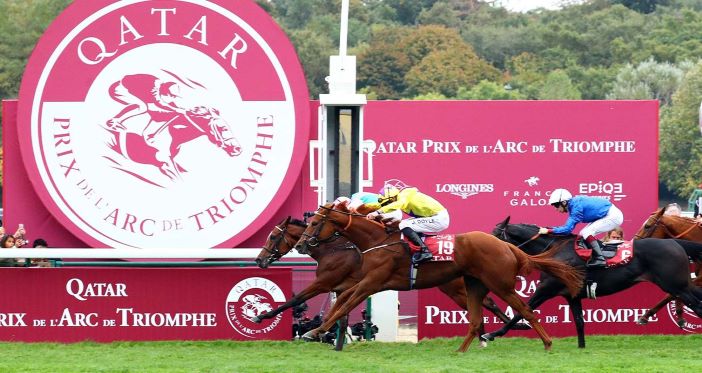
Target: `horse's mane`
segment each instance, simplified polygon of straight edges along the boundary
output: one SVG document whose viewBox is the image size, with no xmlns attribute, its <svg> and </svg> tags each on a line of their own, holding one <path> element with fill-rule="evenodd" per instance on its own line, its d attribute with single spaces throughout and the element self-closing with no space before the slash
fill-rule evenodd
<svg viewBox="0 0 702 373">
<path fill-rule="evenodd" d="M 663 215 L 662 218 L 664 218 L 679 222 L 681 222 L 691 224 L 696 224 L 699 222 L 698 221 L 692 218 L 683 216 L 667 215 Z"/>
<path fill-rule="evenodd" d="M 308 224 L 305 222 L 301 220 L 293 218 L 292 217 L 288 224 L 291 224 L 297 226 L 306 228 Z"/>
</svg>

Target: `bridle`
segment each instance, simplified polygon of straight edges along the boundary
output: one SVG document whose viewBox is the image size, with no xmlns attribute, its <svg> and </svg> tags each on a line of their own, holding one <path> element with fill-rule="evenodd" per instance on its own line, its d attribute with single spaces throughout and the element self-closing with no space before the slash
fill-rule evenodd
<svg viewBox="0 0 702 373">
<path fill-rule="evenodd" d="M 285 242 L 285 243 L 289 248 L 293 248 L 295 244 L 291 244 L 287 237 L 288 234 L 287 229 L 287 224 L 285 224 L 283 229 L 277 225 L 274 227 L 281 233 L 274 238 L 276 239 L 271 239 L 272 250 L 265 246 L 262 247 L 262 249 L 270 254 L 269 259 L 269 263 L 272 263 L 280 259 L 285 254 L 280 252 L 279 246 L 281 242 Z"/>
<path fill-rule="evenodd" d="M 309 250 L 302 248 L 299 246 L 305 246 L 316 247 L 323 243 L 328 242 L 341 236 L 342 232 L 346 231 L 352 224 L 354 217 L 361 217 L 365 219 L 366 215 L 350 212 L 338 210 L 330 207 L 320 206 L 320 210 L 327 210 L 326 214 L 320 213 L 318 209 L 313 215 L 321 216 L 320 220 L 312 234 L 302 233 L 302 236 L 306 238 L 302 245 L 297 246 L 298 252 L 305 253 Z M 336 230 L 328 237 L 321 239 L 319 237 L 323 228 L 330 219 L 328 214 L 333 211 L 348 216 L 348 221 L 342 228 L 339 223 L 340 230 Z M 361 254 L 365 253 L 369 251 L 394 245 L 403 242 L 399 241 L 393 243 L 376 246 L 361 252 Z M 374 221 L 373 223 L 383 227 L 383 225 Z M 332 220 L 332 224 L 338 223 Z"/>
<path fill-rule="evenodd" d="M 648 225 L 645 222 L 643 229 L 643 234 L 641 235 L 637 234 L 633 237 L 636 239 L 640 239 L 647 238 L 651 237 L 657 228 L 660 227 L 665 231 L 666 236 L 672 238 L 677 239 L 684 236 L 694 229 L 696 227 L 700 227 L 699 223 L 692 223 L 689 228 L 678 234 L 676 234 L 669 229 L 667 225 L 661 223 L 662 215 L 658 215 L 652 224 Z M 648 222 L 649 218 L 646 222 Z"/>
<path fill-rule="evenodd" d="M 500 233 L 494 234 L 494 236 L 506 242 L 511 242 L 507 234 L 507 226 L 502 226 L 498 225 L 495 229 Z M 516 247 L 520 248 L 530 242 L 534 241 L 539 238 L 540 234 L 538 232 L 532 236 L 525 241 L 519 244 L 515 244 Z M 552 238 L 550 242 L 545 245 L 545 250 L 552 245 L 556 238 Z"/>
</svg>

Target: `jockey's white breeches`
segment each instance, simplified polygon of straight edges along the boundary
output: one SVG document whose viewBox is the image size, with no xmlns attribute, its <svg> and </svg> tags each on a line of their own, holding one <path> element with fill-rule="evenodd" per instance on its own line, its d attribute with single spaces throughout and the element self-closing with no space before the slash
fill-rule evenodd
<svg viewBox="0 0 702 373">
<path fill-rule="evenodd" d="M 448 228 L 450 220 L 449 215 L 447 210 L 443 210 L 433 216 L 427 217 L 422 217 L 406 219 L 400 222 L 399 227 L 401 229 L 408 227 L 416 232 L 429 233 L 437 233 Z"/>
<path fill-rule="evenodd" d="M 580 231 L 580 235 L 585 238 L 589 236 L 595 236 L 598 234 L 607 232 L 619 226 L 623 223 L 623 213 L 616 206 L 612 205 L 609 210 L 606 216 L 587 225 Z"/>
</svg>

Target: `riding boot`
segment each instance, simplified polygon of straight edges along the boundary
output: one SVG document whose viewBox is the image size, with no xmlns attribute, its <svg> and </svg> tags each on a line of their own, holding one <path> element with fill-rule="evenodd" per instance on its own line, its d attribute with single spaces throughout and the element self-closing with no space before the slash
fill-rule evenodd
<svg viewBox="0 0 702 373">
<path fill-rule="evenodd" d="M 591 257 L 587 264 L 587 268 L 603 268 L 607 265 L 604 257 L 602 253 L 602 249 L 600 246 L 598 241 L 592 236 L 588 236 L 585 240 L 586 245 L 592 250 Z"/>
<path fill-rule="evenodd" d="M 416 253 L 412 256 L 412 262 L 416 264 L 429 260 L 433 257 L 432 253 L 429 250 L 425 244 L 421 239 L 418 234 L 409 227 L 404 227 L 401 231 L 411 242 L 420 247 L 420 252 Z"/>
</svg>

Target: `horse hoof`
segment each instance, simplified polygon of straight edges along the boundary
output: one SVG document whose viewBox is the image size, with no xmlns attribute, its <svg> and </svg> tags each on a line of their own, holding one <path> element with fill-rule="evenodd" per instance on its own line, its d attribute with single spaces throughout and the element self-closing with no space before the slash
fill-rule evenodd
<svg viewBox="0 0 702 373">
<path fill-rule="evenodd" d="M 636 322 L 636 324 L 640 325 L 644 325 L 648 324 L 648 320 L 649 319 L 641 317 L 643 318 L 638 319 Z"/>
<path fill-rule="evenodd" d="M 480 340 L 490 341 L 494 341 L 495 338 L 494 337 L 491 333 L 486 333 L 480 336 Z"/>
<path fill-rule="evenodd" d="M 314 334 L 312 331 L 310 331 L 306 333 L 300 338 L 304 341 L 309 342 L 318 342 L 321 340 L 320 339 L 318 334 Z"/>
<path fill-rule="evenodd" d="M 262 321 L 262 320 L 259 316 L 256 316 L 250 320 L 253 322 L 256 323 L 261 323 Z"/>
<path fill-rule="evenodd" d="M 525 323 L 523 323 L 519 322 L 521 323 L 517 323 L 511 328 L 514 330 L 528 330 L 532 329 L 530 325 Z"/>
<path fill-rule="evenodd" d="M 677 324 L 680 328 L 684 328 L 686 324 L 686 321 L 683 319 L 678 319 L 676 323 L 677 323 Z"/>
<path fill-rule="evenodd" d="M 482 348 L 486 348 L 488 345 L 487 341 L 486 341 L 481 338 L 479 342 L 479 347 Z"/>
</svg>

